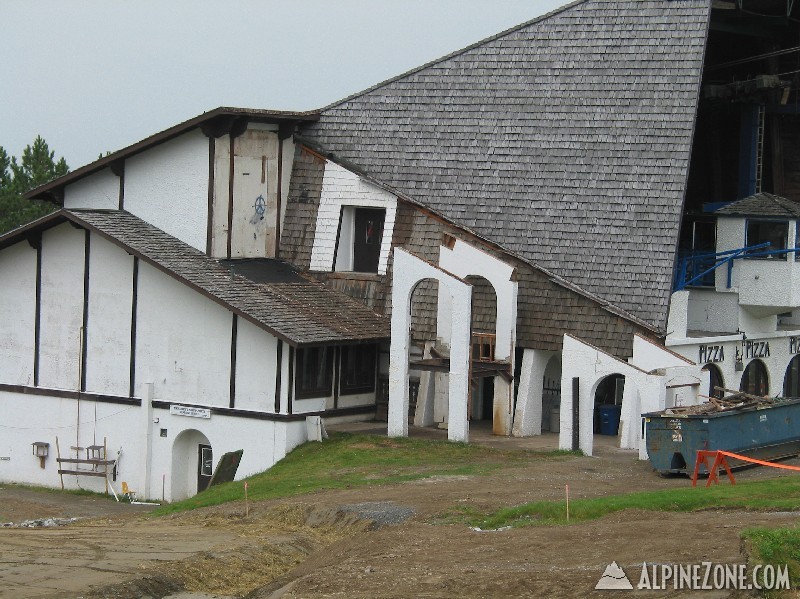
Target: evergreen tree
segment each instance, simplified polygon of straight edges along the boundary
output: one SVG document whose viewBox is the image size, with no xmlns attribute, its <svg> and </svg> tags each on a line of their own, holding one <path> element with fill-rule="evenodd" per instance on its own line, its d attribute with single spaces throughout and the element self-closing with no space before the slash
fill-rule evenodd
<svg viewBox="0 0 800 599">
<path fill-rule="evenodd" d="M 52 204 L 40 201 L 31 201 L 24 198 L 23 194 L 36 187 L 68 173 L 69 169 L 63 157 L 56 161 L 54 151 L 50 151 L 47 142 L 38 135 L 33 144 L 26 147 L 19 163 L 16 157 L 9 157 L 4 148 L 0 145 L 0 234 L 52 212 L 56 208 Z"/>
</svg>

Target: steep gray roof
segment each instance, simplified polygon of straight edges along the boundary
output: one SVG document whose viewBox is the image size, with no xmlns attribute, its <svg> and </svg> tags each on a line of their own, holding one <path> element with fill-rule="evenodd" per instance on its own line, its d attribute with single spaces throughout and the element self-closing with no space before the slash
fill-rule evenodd
<svg viewBox="0 0 800 599">
<path fill-rule="evenodd" d="M 481 235 L 657 327 L 664 327 L 691 146 L 709 13 L 709 0 L 584 0 L 434 62 L 324 109 L 319 122 L 303 125 L 303 138 Z"/>
<path fill-rule="evenodd" d="M 752 216 L 775 217 L 784 217 L 795 218 L 800 217 L 800 203 L 783 197 L 764 192 L 761 192 L 732 203 L 722 208 L 716 210 L 716 214 L 724 216 Z"/>
<path fill-rule="evenodd" d="M 0 237 L 0 249 L 29 237 L 33 233 L 54 226 L 67 220 L 99 234 L 162 271 L 292 345 L 309 345 L 365 342 L 388 338 L 390 334 L 389 320 L 373 312 L 361 303 L 316 281 L 299 276 L 291 277 L 285 273 L 269 282 L 258 283 L 232 272 L 230 262 L 223 264 L 126 211 L 108 210 L 67 210 L 63 209 Z M 284 266 L 275 264 L 273 270 L 281 270 Z M 262 262 L 264 269 L 269 265 Z"/>
</svg>

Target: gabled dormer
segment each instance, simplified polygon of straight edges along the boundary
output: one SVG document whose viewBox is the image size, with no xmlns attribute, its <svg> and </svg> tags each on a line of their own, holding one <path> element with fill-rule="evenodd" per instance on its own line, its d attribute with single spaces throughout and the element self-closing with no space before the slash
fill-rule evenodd
<svg viewBox="0 0 800 599">
<path fill-rule="evenodd" d="M 29 199 L 41 199 L 69 209 L 102 209 L 125 210 L 208 255 L 219 258 L 252 258 L 275 257 L 284 214 L 294 151 L 293 133 L 299 122 L 318 119 L 318 114 L 232 108 L 218 108 L 163 131 L 87 165 L 26 194 Z"/>
</svg>

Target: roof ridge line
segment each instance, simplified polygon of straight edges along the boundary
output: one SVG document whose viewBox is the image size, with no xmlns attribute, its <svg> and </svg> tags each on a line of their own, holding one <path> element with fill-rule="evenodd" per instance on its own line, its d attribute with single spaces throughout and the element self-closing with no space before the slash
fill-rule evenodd
<svg viewBox="0 0 800 599">
<path fill-rule="evenodd" d="M 458 56 L 483 45 L 511 34 L 523 28 L 544 20 L 575 6 L 589 2 L 591 0 L 573 0 L 566 4 L 534 18 L 519 24 L 440 57 L 373 85 L 363 90 L 359 91 L 318 109 L 318 112 L 322 113 L 358 97 L 364 95 L 437 64 Z"/>
</svg>

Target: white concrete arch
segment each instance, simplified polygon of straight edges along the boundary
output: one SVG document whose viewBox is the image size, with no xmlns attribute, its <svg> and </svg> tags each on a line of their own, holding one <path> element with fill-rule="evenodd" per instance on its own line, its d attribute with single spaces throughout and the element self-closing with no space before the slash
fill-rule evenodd
<svg viewBox="0 0 800 599">
<path fill-rule="evenodd" d="M 171 489 L 170 496 L 172 501 L 176 501 L 190 497 L 197 493 L 198 453 L 198 445 L 212 445 L 205 434 L 195 429 L 187 429 L 180 432 L 175 438 L 172 445 L 171 476 Z"/>
<path fill-rule="evenodd" d="M 578 403 L 579 437 L 579 448 L 588 455 L 593 455 L 593 425 L 595 392 L 598 384 L 609 375 L 618 374 L 625 376 L 626 382 L 623 395 L 619 437 L 621 448 L 639 449 L 639 458 L 647 459 L 646 445 L 641 435 L 641 414 L 664 409 L 667 405 L 668 390 L 681 388 L 685 390 L 685 396 L 681 401 L 682 405 L 690 405 L 700 402 L 697 394 L 703 383 L 708 381 L 708 375 L 701 372 L 701 367 L 680 357 L 649 341 L 639 339 L 640 343 L 635 345 L 634 362 L 647 365 L 650 370 L 645 370 L 632 363 L 621 360 L 569 334 L 564 336 L 562 360 L 562 376 L 561 427 L 559 441 L 560 448 L 572 448 L 573 422 L 573 406 Z M 573 379 L 578 379 L 578 398 L 573 397 Z"/>
<path fill-rule="evenodd" d="M 448 440 L 468 442 L 468 411 L 470 362 L 471 284 L 399 247 L 394 249 L 389 387 L 388 436 L 408 436 L 408 410 L 409 404 L 408 381 L 411 316 L 411 296 L 416 286 L 425 279 L 438 280 L 440 297 L 447 291 L 451 306 L 449 394 L 448 407 Z"/>
<path fill-rule="evenodd" d="M 439 262 L 440 267 L 462 279 L 471 276 L 482 277 L 490 283 L 496 293 L 495 352 L 494 360 L 513 362 L 515 354 L 518 284 L 513 278 L 515 267 L 457 238 L 451 247 L 441 246 Z M 493 433 L 500 435 L 508 435 L 512 434 L 513 410 L 513 383 L 506 380 L 501 376 L 494 376 L 494 406 Z M 447 315 L 452 313 L 452 308 L 443 304 L 447 301 L 440 293 L 439 308 L 439 332 L 441 336 L 445 329 L 449 332 L 449 322 Z"/>
</svg>

